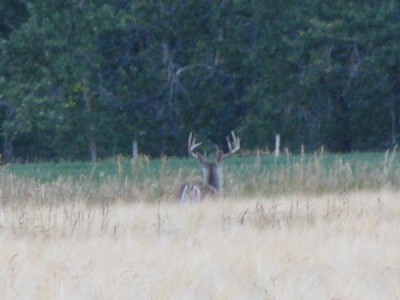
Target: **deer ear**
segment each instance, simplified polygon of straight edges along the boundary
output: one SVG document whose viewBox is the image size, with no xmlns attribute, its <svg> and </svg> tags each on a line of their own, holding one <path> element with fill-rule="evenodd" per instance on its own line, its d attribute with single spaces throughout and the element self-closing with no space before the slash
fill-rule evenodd
<svg viewBox="0 0 400 300">
<path fill-rule="evenodd" d="M 216 155 L 216 160 L 218 163 L 222 162 L 224 157 L 224 153 L 220 150 L 217 150 Z"/>
</svg>

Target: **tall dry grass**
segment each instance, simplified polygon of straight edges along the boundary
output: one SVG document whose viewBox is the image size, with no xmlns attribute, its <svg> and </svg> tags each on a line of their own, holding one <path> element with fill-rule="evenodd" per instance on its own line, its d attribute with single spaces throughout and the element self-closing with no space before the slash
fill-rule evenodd
<svg viewBox="0 0 400 300">
<path fill-rule="evenodd" d="M 194 205 L 181 206 L 171 201 L 126 201 L 132 195 L 140 198 L 140 190 L 129 184 L 108 182 L 100 185 L 90 185 L 63 178 L 50 183 L 25 180 L 4 173 L 0 179 L 0 197 L 2 205 L 0 212 L 0 298 L 5 299 L 398 299 L 400 295 L 400 212 L 399 193 L 388 189 L 372 192 L 351 192 L 329 193 L 317 197 L 306 194 L 279 196 L 227 197 Z"/>
<path fill-rule="evenodd" d="M 271 156 L 233 157 L 225 161 L 224 168 L 225 185 L 224 194 L 229 197 L 262 197 L 266 195 L 288 195 L 299 193 L 315 195 L 362 190 L 398 189 L 400 185 L 400 160 L 395 149 L 384 153 L 354 153 L 341 155 L 318 153 L 312 154 L 292 155 L 288 154 L 277 158 Z M 63 190 L 53 201 L 68 199 L 82 199 L 91 203 L 111 202 L 117 199 L 128 202 L 172 200 L 181 185 L 184 181 L 202 178 L 201 168 L 195 159 L 166 158 L 151 160 L 140 155 L 136 160 L 130 160 L 119 157 L 93 164 L 89 163 L 43 163 L 5 166 L 0 169 L 0 181 L 6 186 L 5 193 L 10 194 L 18 179 L 18 186 L 23 186 L 27 190 L 26 194 L 42 191 Z M 45 195 L 52 193 L 41 192 Z M 48 203 L 48 198 L 44 202 Z"/>
</svg>

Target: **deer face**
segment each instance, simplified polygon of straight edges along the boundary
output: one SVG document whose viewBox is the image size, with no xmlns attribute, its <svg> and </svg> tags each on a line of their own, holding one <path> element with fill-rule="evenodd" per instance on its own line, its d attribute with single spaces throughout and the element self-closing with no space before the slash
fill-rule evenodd
<svg viewBox="0 0 400 300">
<path fill-rule="evenodd" d="M 222 161 L 220 162 L 203 162 L 201 165 L 203 173 L 204 182 L 214 187 L 217 191 L 222 190 L 223 186 L 223 165 Z"/>
</svg>

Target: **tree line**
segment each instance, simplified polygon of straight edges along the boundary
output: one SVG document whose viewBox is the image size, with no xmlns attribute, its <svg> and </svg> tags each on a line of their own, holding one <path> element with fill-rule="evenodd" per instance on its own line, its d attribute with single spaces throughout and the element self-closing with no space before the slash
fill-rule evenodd
<svg viewBox="0 0 400 300">
<path fill-rule="evenodd" d="M 242 137 L 243 148 L 258 149 L 273 146 L 275 133 L 281 135 L 282 145 L 296 152 L 304 145 L 308 152 L 320 147 L 336 152 L 380 150 L 397 145 L 400 126 L 400 18 L 400 4 L 395 0 L 337 1 L 286 0 L 282 1 L 198 0 L 145 0 L 5 0 L 0 3 L 0 139 L 3 158 L 9 160 L 93 160 L 119 154 L 130 155 L 133 139 L 138 142 L 140 152 L 153 156 L 186 154 L 186 143 L 189 132 L 193 131 L 202 139 L 224 146 L 225 137 L 232 130 Z"/>
</svg>

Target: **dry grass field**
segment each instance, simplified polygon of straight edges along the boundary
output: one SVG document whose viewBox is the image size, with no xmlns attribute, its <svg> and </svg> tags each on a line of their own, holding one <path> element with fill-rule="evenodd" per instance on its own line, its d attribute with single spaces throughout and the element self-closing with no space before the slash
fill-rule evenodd
<svg viewBox="0 0 400 300">
<path fill-rule="evenodd" d="M 117 198 L 109 202 L 90 203 L 83 198 L 85 193 L 54 183 L 42 187 L 19 183 L 19 187 L 13 187 L 13 180 L 3 178 L 0 193 L 2 205 L 0 212 L 0 299 L 337 299 L 400 299 L 400 193 L 389 189 L 372 192 L 328 193 L 318 196 L 298 195 L 270 196 L 238 199 L 229 197 L 194 205 L 179 205 L 169 200 L 149 203 L 141 201 L 128 203 Z M 98 189 L 98 197 L 107 192 Z"/>
</svg>

